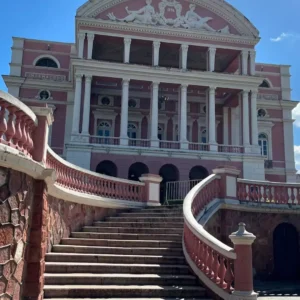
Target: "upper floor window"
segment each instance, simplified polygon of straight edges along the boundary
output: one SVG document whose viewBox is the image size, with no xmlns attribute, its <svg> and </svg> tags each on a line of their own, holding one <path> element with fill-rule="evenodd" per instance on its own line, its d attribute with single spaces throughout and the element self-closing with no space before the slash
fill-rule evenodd
<svg viewBox="0 0 300 300">
<path fill-rule="evenodd" d="M 98 124 L 97 132 L 98 136 L 105 137 L 110 137 L 111 131 L 111 124 L 110 126 L 109 122 L 103 121 L 104 122 L 100 122 L 99 126 Z"/>
<path fill-rule="evenodd" d="M 53 59 L 49 58 L 43 58 L 39 59 L 36 63 L 35 66 L 51 68 L 58 68 L 58 65 Z"/>
<path fill-rule="evenodd" d="M 263 81 L 259 87 L 266 88 L 270 88 L 270 85 L 267 80 L 263 80 Z"/>
<path fill-rule="evenodd" d="M 261 155 L 267 157 L 268 157 L 269 152 L 268 137 L 266 134 L 263 133 L 259 134 L 258 141 L 258 142 L 261 149 Z"/>
</svg>

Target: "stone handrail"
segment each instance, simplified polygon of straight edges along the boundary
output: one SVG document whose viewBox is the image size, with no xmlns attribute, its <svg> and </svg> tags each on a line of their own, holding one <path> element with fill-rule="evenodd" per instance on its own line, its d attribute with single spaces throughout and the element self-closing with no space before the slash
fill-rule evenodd
<svg viewBox="0 0 300 300">
<path fill-rule="evenodd" d="M 246 180 L 242 179 L 237 179 L 237 196 L 240 201 L 255 202 L 275 204 L 281 204 L 300 205 L 300 185 L 291 183 L 283 183 L 263 181 Z"/>
<path fill-rule="evenodd" d="M 48 147 L 46 164 L 48 168 L 56 170 L 56 183 L 64 188 L 83 193 L 108 198 L 141 202 L 146 202 L 145 191 L 145 184 L 140 182 L 131 181 L 127 180 L 103 175 L 81 168 L 66 161 L 56 154 Z"/>
<path fill-rule="evenodd" d="M 34 149 L 34 142 L 32 136 L 33 132 L 37 126 L 38 123 L 37 118 L 33 111 L 17 99 L 9 94 L 0 90 L 0 105 L 1 109 L 0 114 L 0 137 L 1 143 L 9 146 L 14 148 L 28 156 L 32 157 L 32 153 Z"/>
<path fill-rule="evenodd" d="M 205 210 L 207 206 L 214 200 L 220 198 L 220 176 L 213 174 L 195 186 L 188 194 L 184 200 L 183 208 L 184 218 L 184 226 L 183 247 L 185 256 L 190 266 L 204 284 L 212 290 L 217 295 L 224 299 L 229 299 L 233 289 L 232 285 L 234 281 L 234 276 L 233 263 L 237 256 L 234 249 L 224 244 L 210 234 L 197 222 L 197 218 L 201 212 Z"/>
</svg>

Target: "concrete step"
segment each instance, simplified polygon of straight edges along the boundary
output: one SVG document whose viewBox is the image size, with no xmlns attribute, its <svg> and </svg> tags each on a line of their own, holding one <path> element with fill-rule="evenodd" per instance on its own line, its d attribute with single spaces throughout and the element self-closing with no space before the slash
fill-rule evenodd
<svg viewBox="0 0 300 300">
<path fill-rule="evenodd" d="M 148 212 L 142 211 L 144 212 L 133 212 L 121 213 L 117 216 L 120 217 L 135 217 L 133 218 L 140 217 L 147 217 L 149 218 L 156 217 L 162 218 L 167 217 L 173 217 L 171 216 L 177 217 L 181 217 L 183 216 L 183 212 L 182 211 L 178 211 L 172 212 L 174 211 L 166 212 Z"/>
<path fill-rule="evenodd" d="M 130 228 L 114 227 L 104 227 L 90 226 L 86 226 L 84 227 L 83 228 L 83 232 L 88 232 L 109 233 L 128 233 L 135 234 L 133 233 L 140 234 L 178 234 L 182 235 L 184 229 L 180 228 L 142 228 L 134 227 Z"/>
<path fill-rule="evenodd" d="M 170 286 L 179 285 L 192 286 L 197 284 L 197 280 L 195 276 L 189 275 L 168 275 L 146 274 L 50 274 L 46 273 L 45 276 L 45 284 L 48 285 L 114 285 L 128 285 L 132 284 L 139 285 L 159 285 Z"/>
<path fill-rule="evenodd" d="M 139 255 L 126 255 L 104 254 L 85 254 L 63 253 L 47 253 L 46 256 L 46 262 L 78 262 L 83 263 L 87 262 L 96 263 L 114 263 L 131 264 L 135 263 L 136 264 L 164 264 L 169 265 L 167 264 L 173 265 L 180 264 L 182 265 L 186 264 L 185 258 L 182 256 L 161 256 Z"/>
<path fill-rule="evenodd" d="M 152 222 L 157 222 L 168 223 L 168 222 L 172 223 L 176 222 L 183 224 L 183 217 L 148 217 L 144 216 L 146 217 L 108 217 L 105 219 L 109 222 L 135 222 L 139 223 L 142 222 L 142 223 L 147 222 L 154 223 Z"/>
<path fill-rule="evenodd" d="M 52 262 L 46 262 L 46 273 L 85 273 L 112 274 L 116 273 L 121 274 L 158 274 L 168 275 L 166 274 L 186 275 L 190 275 L 189 267 L 186 265 L 181 265 L 147 264 L 124 264 L 102 263 L 92 263 Z"/>
<path fill-rule="evenodd" d="M 139 212 L 152 212 L 156 213 L 179 212 L 183 213 L 183 206 L 178 206 L 180 207 L 167 208 L 169 207 L 158 207 L 156 208 L 150 207 L 142 209 L 138 208 L 137 209 L 133 209 L 127 212 L 134 212 L 132 213 Z"/>
<path fill-rule="evenodd" d="M 100 254 L 104 254 L 139 255 L 162 255 L 179 256 L 183 256 L 182 248 L 138 248 L 123 247 L 119 247 L 89 246 L 85 246 L 63 245 L 54 245 L 52 251 L 56 253 L 81 253 Z"/>
<path fill-rule="evenodd" d="M 102 239 L 96 239 L 74 238 L 68 238 L 66 239 L 62 239 L 61 244 L 65 245 L 98 246 L 124 247 L 141 247 L 158 248 L 162 247 L 163 248 L 170 247 L 181 248 L 182 246 L 182 242 L 180 241 L 174 241 L 152 240 L 124 240 Z"/>
<path fill-rule="evenodd" d="M 170 286 L 163 286 L 153 285 L 141 286 L 133 285 L 129 286 L 115 285 L 91 285 L 87 286 L 77 285 L 66 285 L 62 286 L 58 285 L 45 285 L 44 290 L 45 298 L 50 297 L 58 298 L 56 297 L 89 297 L 93 298 L 98 297 L 155 297 L 200 297 L 206 295 L 205 289 L 197 287 L 185 286 L 178 286 L 174 287 Z"/>
<path fill-rule="evenodd" d="M 183 223 L 171 222 L 142 222 L 136 223 L 138 222 L 110 222 L 100 221 L 94 223 L 94 226 L 99 227 L 113 227 L 132 228 L 178 228 L 183 229 Z"/>
<path fill-rule="evenodd" d="M 71 237 L 75 238 L 96 239 L 103 239 L 124 240 L 153 240 L 174 241 L 181 241 L 182 239 L 182 234 L 150 234 L 152 235 L 146 234 L 140 234 L 118 233 L 108 233 L 86 232 L 71 232 Z"/>
</svg>

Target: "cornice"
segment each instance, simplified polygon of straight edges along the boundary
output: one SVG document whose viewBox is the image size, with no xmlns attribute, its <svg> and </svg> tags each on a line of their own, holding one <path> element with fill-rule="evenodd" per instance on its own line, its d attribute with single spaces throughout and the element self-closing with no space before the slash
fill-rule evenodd
<svg viewBox="0 0 300 300">
<path fill-rule="evenodd" d="M 152 67 L 136 65 L 116 63 L 112 63 L 100 61 L 76 59 L 73 59 L 71 62 L 75 72 L 81 73 L 87 75 L 97 76 L 101 77 L 105 74 L 106 77 L 127 79 L 149 81 L 147 82 L 156 81 L 174 84 L 184 84 L 200 86 L 211 86 L 211 85 L 222 88 L 231 88 L 241 90 L 250 89 L 256 89 L 261 82 L 260 78 L 253 76 L 245 76 L 239 75 L 208 72 L 188 71 L 184 71 L 180 69 L 170 69 L 162 67 Z"/>
<path fill-rule="evenodd" d="M 125 33 L 132 34 L 136 33 L 145 35 L 143 34 L 162 35 L 168 37 L 176 37 L 179 39 L 186 39 L 188 38 L 197 40 L 204 40 L 212 42 L 228 43 L 239 44 L 246 46 L 254 46 L 259 42 L 247 36 L 232 35 L 200 31 L 199 32 L 190 30 L 174 28 L 158 27 L 153 27 L 145 25 L 137 24 L 123 23 L 119 23 L 110 21 L 91 19 L 81 18 L 77 18 L 77 31 L 79 31 L 81 26 L 88 26 L 101 29 L 112 30 L 119 32 L 121 31 Z M 140 40 L 144 37 L 139 36 Z"/>
</svg>

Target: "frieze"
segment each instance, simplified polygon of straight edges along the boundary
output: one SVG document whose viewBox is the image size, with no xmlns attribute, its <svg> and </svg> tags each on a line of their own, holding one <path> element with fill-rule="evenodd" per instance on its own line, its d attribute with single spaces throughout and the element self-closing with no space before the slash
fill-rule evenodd
<svg viewBox="0 0 300 300">
<path fill-rule="evenodd" d="M 258 100 L 279 100 L 279 96 L 275 94 L 258 94 L 257 97 Z"/>
<path fill-rule="evenodd" d="M 25 75 L 26 78 L 42 80 L 46 80 L 55 81 L 61 82 L 66 81 L 66 76 L 64 75 L 46 74 L 38 73 L 26 72 Z"/>
<path fill-rule="evenodd" d="M 112 21 L 141 24 L 146 25 L 166 26 L 170 26 L 176 28 L 181 28 L 198 30 L 202 30 L 212 32 L 218 32 L 226 34 L 230 34 L 229 26 L 215 30 L 207 23 L 214 18 L 208 17 L 202 17 L 195 12 L 196 6 L 195 4 L 190 4 L 189 9 L 184 15 L 183 11 L 182 4 L 175 0 L 163 0 L 158 4 L 159 10 L 158 13 L 152 5 L 152 0 L 146 0 L 146 5 L 142 7 L 138 10 L 130 10 L 127 5 L 125 9 L 128 15 L 124 18 L 117 18 L 113 12 L 108 13 L 108 18 Z M 166 10 L 174 12 L 174 18 L 166 18 Z"/>
</svg>

